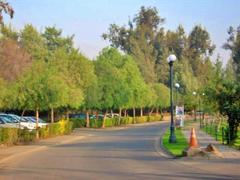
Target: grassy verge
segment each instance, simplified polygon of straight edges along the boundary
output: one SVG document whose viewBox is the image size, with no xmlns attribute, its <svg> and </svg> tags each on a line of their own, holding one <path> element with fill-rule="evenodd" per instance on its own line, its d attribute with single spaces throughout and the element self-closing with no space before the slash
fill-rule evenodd
<svg viewBox="0 0 240 180">
<path fill-rule="evenodd" d="M 183 134 L 181 129 L 176 129 L 175 132 L 176 137 L 177 141 L 176 143 L 169 143 L 169 140 L 170 130 L 168 129 L 163 136 L 162 142 L 163 140 L 163 145 L 167 151 L 168 151 L 173 155 L 176 157 L 180 157 L 182 156 L 182 152 L 188 145 L 187 139 L 185 138 L 184 134 Z"/>
</svg>

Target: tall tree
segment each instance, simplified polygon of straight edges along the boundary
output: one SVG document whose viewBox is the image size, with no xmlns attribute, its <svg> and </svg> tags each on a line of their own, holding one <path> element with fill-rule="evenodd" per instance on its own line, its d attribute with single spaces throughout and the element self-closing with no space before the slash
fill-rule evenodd
<svg viewBox="0 0 240 180">
<path fill-rule="evenodd" d="M 232 26 L 228 29 L 228 33 L 229 37 L 227 41 L 224 45 L 223 48 L 224 48 L 231 51 L 232 55 L 233 65 L 236 77 L 237 80 L 240 81 L 240 27 L 239 25 L 237 29 L 234 29 Z"/>
<path fill-rule="evenodd" d="M 103 39 L 108 39 L 113 47 L 119 48 L 125 52 L 133 56 L 137 63 L 144 78 L 147 83 L 151 83 L 156 81 L 155 64 L 160 55 L 157 53 L 162 53 L 160 49 L 160 45 L 156 43 L 155 39 L 160 36 L 158 32 L 158 28 L 165 20 L 159 16 L 158 17 L 158 12 L 156 8 L 149 8 L 141 7 L 139 12 L 132 21 L 129 21 L 129 27 L 127 28 L 123 26 L 121 27 L 115 24 L 110 25 L 109 32 L 103 35 Z M 156 51 L 155 46 L 159 46 Z"/>
<path fill-rule="evenodd" d="M 38 60 L 47 61 L 48 57 L 48 51 L 47 47 L 44 43 L 44 40 L 40 33 L 38 32 L 36 28 L 32 27 L 34 26 L 30 24 L 28 24 L 24 26 L 23 31 L 22 29 L 19 35 L 19 40 L 24 49 L 30 54 L 32 59 L 34 60 Z"/>
<path fill-rule="evenodd" d="M 212 54 L 215 48 L 215 46 L 211 41 L 210 36 L 207 30 L 200 25 L 196 25 L 192 30 L 188 38 L 189 50 L 188 48 L 187 54 L 190 61 L 189 61 L 192 67 L 195 76 L 196 75 L 197 77 L 199 69 L 201 69 L 201 64 L 206 60 L 209 55 L 213 55 Z"/>
<path fill-rule="evenodd" d="M 63 37 L 62 34 L 62 30 L 57 28 L 53 26 L 54 27 L 46 27 L 44 33 L 42 35 L 45 41 L 45 43 L 49 51 L 52 52 L 60 48 L 64 49 L 66 52 L 70 52 L 74 49 L 73 46 L 73 38 L 74 36 Z"/>
</svg>

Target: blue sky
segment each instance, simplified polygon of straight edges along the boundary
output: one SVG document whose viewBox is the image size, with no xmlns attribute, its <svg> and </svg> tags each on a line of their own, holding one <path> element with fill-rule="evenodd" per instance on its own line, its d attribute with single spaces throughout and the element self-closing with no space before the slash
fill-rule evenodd
<svg viewBox="0 0 240 180">
<path fill-rule="evenodd" d="M 45 26 L 50 26 L 54 25 L 63 30 L 64 35 L 70 35 L 75 34 L 74 43 L 75 41 L 75 46 L 79 48 L 81 52 L 90 58 L 94 58 L 102 48 L 108 45 L 108 42 L 103 40 L 101 37 L 102 33 L 106 32 L 110 23 L 115 23 L 122 25 L 127 23 L 129 17 L 132 18 L 139 10 L 141 6 L 153 6 L 157 8 L 160 16 L 166 18 L 165 28 L 173 30 L 176 29 L 179 24 L 183 25 L 187 33 L 189 33 L 194 25 L 201 24 L 208 30 L 213 41 L 217 47 L 213 60 L 219 52 L 225 64 L 229 56 L 229 52 L 222 49 L 221 47 L 227 38 L 227 29 L 230 25 L 236 27 L 240 24 L 240 13 L 239 9 L 240 5 L 240 1 L 234 0 L 117 0 L 73 0 L 69 1 L 65 0 L 9 0 L 8 2 L 12 5 L 15 11 L 14 19 L 11 20 L 7 17 L 5 17 L 5 21 L 17 29 L 22 28 L 25 24 L 30 23 L 37 27 L 41 32 Z"/>
</svg>

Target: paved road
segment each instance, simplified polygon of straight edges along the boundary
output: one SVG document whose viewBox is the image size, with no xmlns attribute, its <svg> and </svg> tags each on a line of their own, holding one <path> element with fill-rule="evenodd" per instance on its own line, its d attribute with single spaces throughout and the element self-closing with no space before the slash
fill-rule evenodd
<svg viewBox="0 0 240 180">
<path fill-rule="evenodd" d="M 73 142 L 67 142 L 64 144 L 46 144 L 46 147 L 34 152 L 25 154 L 17 158 L 12 158 L 5 162 L 0 164 L 0 179 L 85 179 L 143 179 L 217 179 L 239 179 L 240 175 L 240 163 L 239 159 L 234 160 L 222 159 L 213 160 L 189 159 L 174 159 L 165 157 L 157 147 L 159 139 L 158 138 L 167 127 L 167 123 L 155 123 L 155 124 L 140 126 L 135 126 L 127 128 L 110 130 L 77 130 L 73 136 L 86 137 L 81 139 L 76 138 Z"/>
</svg>

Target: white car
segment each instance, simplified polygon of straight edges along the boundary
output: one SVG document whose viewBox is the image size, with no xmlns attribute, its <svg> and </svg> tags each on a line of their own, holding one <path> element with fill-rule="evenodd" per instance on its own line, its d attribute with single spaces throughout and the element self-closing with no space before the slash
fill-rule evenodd
<svg viewBox="0 0 240 180">
<path fill-rule="evenodd" d="M 48 125 L 49 124 L 43 121 L 43 120 L 39 118 L 38 121 L 38 125 L 41 129 L 42 128 Z M 24 118 L 34 123 L 36 127 L 36 118 L 31 116 L 25 116 Z"/>
<path fill-rule="evenodd" d="M 35 124 L 32 122 L 20 117 L 21 116 L 19 116 L 12 114 L 6 114 L 6 118 L 7 117 L 13 121 L 17 122 L 18 123 L 20 128 L 22 129 L 26 128 L 30 130 L 36 129 Z"/>
</svg>

